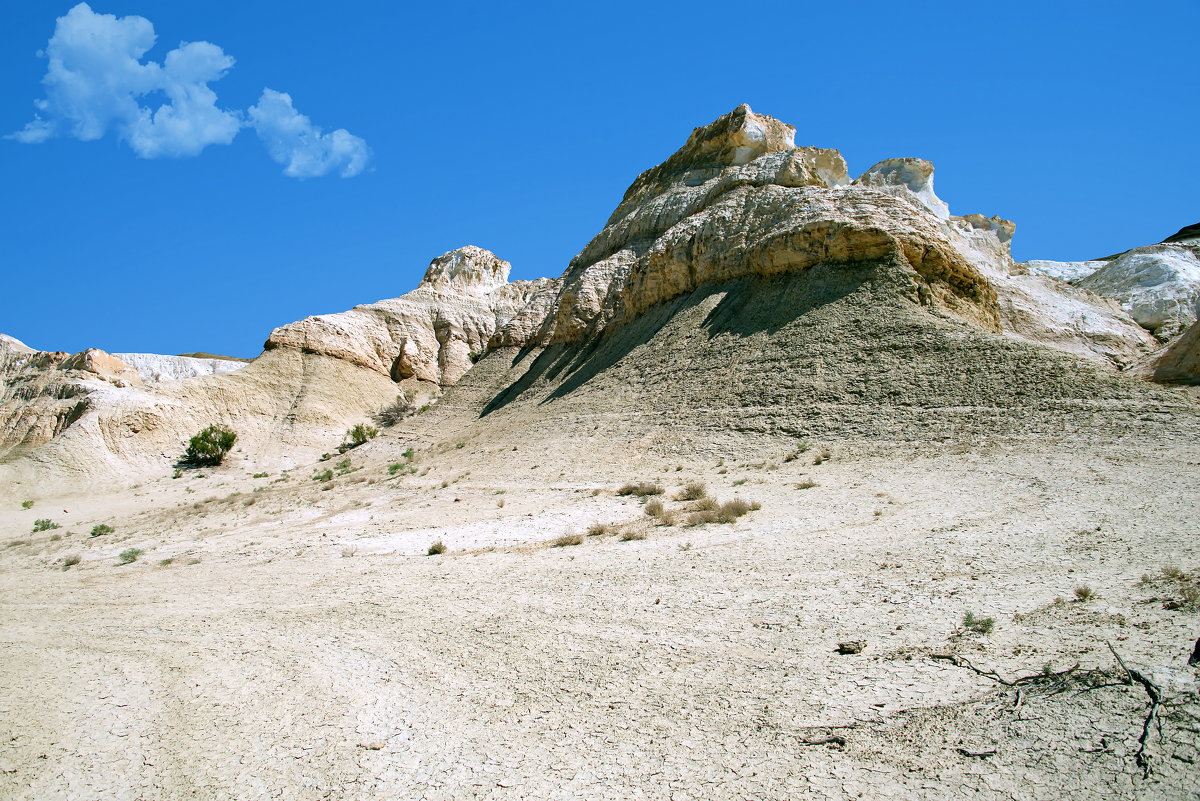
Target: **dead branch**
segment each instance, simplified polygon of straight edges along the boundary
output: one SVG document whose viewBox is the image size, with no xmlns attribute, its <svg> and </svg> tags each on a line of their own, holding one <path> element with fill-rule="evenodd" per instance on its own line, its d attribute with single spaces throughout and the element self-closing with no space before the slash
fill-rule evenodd
<svg viewBox="0 0 1200 801">
<path fill-rule="evenodd" d="M 1136 764 L 1143 769 L 1143 778 L 1148 778 L 1151 773 L 1151 758 L 1147 752 L 1147 748 L 1150 735 L 1156 721 L 1158 709 L 1162 699 L 1161 690 L 1158 685 L 1139 671 L 1128 666 L 1111 642 L 1105 641 L 1117 661 L 1128 677 L 1130 684 L 1138 683 L 1144 688 L 1150 699 L 1150 708 L 1144 720 L 1141 734 L 1138 740 L 1139 746 L 1135 758 Z"/>
</svg>

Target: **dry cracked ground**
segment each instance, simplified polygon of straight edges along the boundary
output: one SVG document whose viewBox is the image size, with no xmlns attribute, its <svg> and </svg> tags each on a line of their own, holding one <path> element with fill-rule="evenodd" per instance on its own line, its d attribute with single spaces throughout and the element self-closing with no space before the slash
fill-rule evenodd
<svg viewBox="0 0 1200 801">
<path fill-rule="evenodd" d="M 168 476 L 116 494 L 44 498 L 0 511 L 0 687 L 0 796 L 7 799 L 371 799 L 1199 798 L 1200 703 L 1190 655 L 1200 629 L 1196 605 L 1199 442 L 1043 439 L 948 446 L 813 445 L 674 462 L 631 455 L 629 462 L 587 469 L 549 453 L 483 458 L 465 446 L 389 460 L 350 454 L 284 474 L 260 475 L 229 467 Z M 761 507 L 729 523 L 687 524 L 706 501 L 678 499 L 696 481 L 720 502 L 738 497 Z M 628 480 L 659 484 L 662 495 L 618 494 Z M 62 527 L 31 533 L 40 518 Z M 89 537 L 98 523 L 115 531 Z"/>
</svg>

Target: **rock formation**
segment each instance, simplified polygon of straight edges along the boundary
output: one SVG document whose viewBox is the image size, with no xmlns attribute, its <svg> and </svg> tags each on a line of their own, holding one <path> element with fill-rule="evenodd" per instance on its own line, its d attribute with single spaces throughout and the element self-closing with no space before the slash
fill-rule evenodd
<svg viewBox="0 0 1200 801">
<path fill-rule="evenodd" d="M 549 280 L 507 282 L 511 265 L 490 252 L 472 245 L 449 252 L 433 260 L 418 288 L 400 297 L 360 306 L 346 312 L 310 317 L 274 330 L 264 346 L 269 350 L 283 346 L 323 354 L 371 369 L 396 381 L 413 378 L 443 386 L 453 385 L 471 366 L 474 359 L 483 353 L 492 334 L 516 315 L 538 291 L 552 284 Z"/>
<path fill-rule="evenodd" d="M 953 216 L 933 191 L 933 165 L 913 158 L 882 160 L 852 182 L 838 151 L 794 146 L 794 128 L 743 106 L 696 131 L 675 155 L 636 178 L 603 230 L 572 261 L 551 298 L 548 290 L 492 337 L 492 346 L 578 342 L 608 327 L 625 324 L 651 308 L 709 282 L 799 272 L 818 264 L 849 264 L 892 259 L 903 266 L 893 273 L 902 294 L 915 304 L 953 315 L 991 331 L 1002 332 L 1120 368 L 1146 353 L 1155 343 L 1120 309 L 1079 292 L 1059 291 L 1052 284 L 1013 275 L 1009 244 L 1016 226 L 1004 219 L 979 215 Z"/>
<path fill-rule="evenodd" d="M 1050 276 L 1117 301 L 1136 321 L 1164 342 L 1177 337 L 1200 316 L 1200 226 L 1188 226 L 1160 243 L 1136 248 L 1104 259 L 1076 262 L 1031 261 L 1019 265 L 1030 273 Z"/>
<path fill-rule="evenodd" d="M 434 259 L 417 288 L 399 297 L 302 320 L 273 330 L 254 363 L 90 351 L 73 356 L 35 352 L 10 337 L 0 341 L 4 386 L 0 478 L 68 472 L 87 480 L 165 470 L 178 457 L 185 439 L 209 422 L 230 425 L 240 434 L 234 462 L 298 464 L 334 447 L 347 427 L 369 417 L 403 388 L 448 397 L 407 429 L 435 438 L 438 425 L 487 425 L 492 437 L 565 437 L 545 405 L 554 400 L 578 420 L 604 413 L 606 446 L 665 427 L 710 426 L 715 432 L 736 416 L 739 431 L 776 430 L 893 438 L 1062 429 L 1078 419 L 1137 419 L 1150 391 L 1115 374 L 1132 363 L 1142 364 L 1160 344 L 1115 301 L 1049 276 L 1053 269 L 1015 267 L 1009 251 L 1014 223 L 980 214 L 955 216 L 933 191 L 933 165 L 918 158 L 885 159 L 852 180 L 838 151 L 794 145 L 794 128 L 743 105 L 692 133 L 679 152 L 637 177 L 605 225 L 556 279 L 508 282 L 510 264 L 477 247 L 462 247 Z M 1186 239 L 1162 245 L 1183 259 L 1195 257 Z M 590 438 L 585 453 L 598 456 Z"/>
</svg>

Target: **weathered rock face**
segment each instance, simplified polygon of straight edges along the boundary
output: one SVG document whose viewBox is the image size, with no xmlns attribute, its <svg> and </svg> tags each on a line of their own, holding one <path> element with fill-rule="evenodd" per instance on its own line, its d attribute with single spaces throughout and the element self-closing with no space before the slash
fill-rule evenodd
<svg viewBox="0 0 1200 801">
<path fill-rule="evenodd" d="M 1028 261 L 1018 266 L 1029 273 L 1051 276 L 1117 301 L 1138 323 L 1163 341 L 1170 341 L 1200 317 L 1200 234 L 1196 226 L 1189 226 L 1158 244 L 1135 248 L 1107 259 L 1076 262 Z"/>
<path fill-rule="evenodd" d="M 418 288 L 400 297 L 360 306 L 343 313 L 315 316 L 275 329 L 267 340 L 266 349 L 285 347 L 332 356 L 373 370 L 396 381 L 415 378 L 444 386 L 455 384 L 484 350 L 495 331 L 514 317 L 539 290 L 553 283 L 548 280 L 507 282 L 511 265 L 482 248 L 468 246 L 448 252 L 432 262 Z"/>
<path fill-rule="evenodd" d="M 628 323 L 651 308 L 706 283 L 801 272 L 820 264 L 858 265 L 869 262 L 890 263 L 895 291 L 912 303 L 971 322 L 983 328 L 1057 348 L 1112 366 L 1123 366 L 1143 355 L 1154 343 L 1120 309 L 1080 292 L 1063 292 L 1014 273 L 1009 244 L 1016 227 L 1007 220 L 975 214 L 955 217 L 933 191 L 933 166 L 925 160 L 910 158 L 882 160 L 852 182 L 838 151 L 794 146 L 794 128 L 744 106 L 695 131 L 677 153 L 636 179 L 602 231 L 572 261 L 556 286 L 546 288 L 491 339 L 492 346 L 575 343 L 606 329 Z"/>
<path fill-rule="evenodd" d="M 221 374 L 235 371 L 244 368 L 248 362 L 228 359 L 202 358 L 144 353 L 115 353 L 111 356 L 119 359 L 135 371 L 142 382 L 153 383 L 182 380 L 199 376 Z"/>
<path fill-rule="evenodd" d="M 1200 322 L 1193 324 L 1179 337 L 1169 345 L 1164 347 L 1133 368 L 1131 372 L 1144 378 L 1166 384 L 1200 385 Z"/>
</svg>

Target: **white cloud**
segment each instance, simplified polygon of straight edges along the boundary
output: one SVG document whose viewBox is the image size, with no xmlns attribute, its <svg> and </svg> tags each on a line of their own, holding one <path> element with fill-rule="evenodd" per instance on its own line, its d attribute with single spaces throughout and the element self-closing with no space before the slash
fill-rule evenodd
<svg viewBox="0 0 1200 801">
<path fill-rule="evenodd" d="M 254 126 L 274 160 L 285 165 L 284 175 L 301 178 L 320 176 L 337 169 L 344 178 L 360 174 L 371 155 L 364 141 L 342 129 L 325 135 L 294 109 L 290 96 L 266 88 L 257 106 L 250 108 L 248 121 L 241 111 L 218 108 L 216 94 L 208 85 L 224 76 L 235 63 L 219 46 L 206 42 L 184 43 L 167 53 L 162 64 L 141 60 L 157 41 L 152 23 L 143 17 L 96 14 L 87 3 L 80 3 L 59 19 L 45 52 L 50 64 L 43 81 L 46 98 L 35 101 L 36 119 L 8 137 L 31 145 L 59 135 L 86 141 L 95 140 L 112 131 L 143 159 L 197 156 L 207 145 L 229 145 L 244 125 Z M 168 100 L 152 109 L 152 98 L 160 92 Z"/>
<path fill-rule="evenodd" d="M 370 151 L 364 140 L 342 129 L 323 135 L 308 118 L 294 109 L 290 95 L 265 88 L 257 104 L 247 110 L 248 124 L 253 127 L 266 146 L 269 154 L 276 162 L 285 165 L 284 174 L 291 177 L 304 178 L 322 176 L 336 169 L 342 177 L 352 177 L 362 172 L 370 157 Z"/>
<path fill-rule="evenodd" d="M 139 16 L 123 17 L 96 13 L 85 3 L 80 3 L 57 21 L 55 32 L 45 51 L 50 64 L 43 80 L 47 97 L 34 103 L 39 112 L 34 121 L 12 136 L 21 142 L 36 143 L 58 134 L 86 141 L 99 139 L 111 129 L 143 158 L 194 156 L 210 144 L 230 144 L 242 125 L 238 113 L 217 108 L 215 94 L 206 84 L 222 77 L 235 62 L 218 47 L 205 42 L 185 43 L 167 54 L 164 65 L 140 60 L 157 40 L 151 22 Z M 161 90 L 170 101 L 153 110 L 140 104 L 139 98 Z"/>
</svg>

